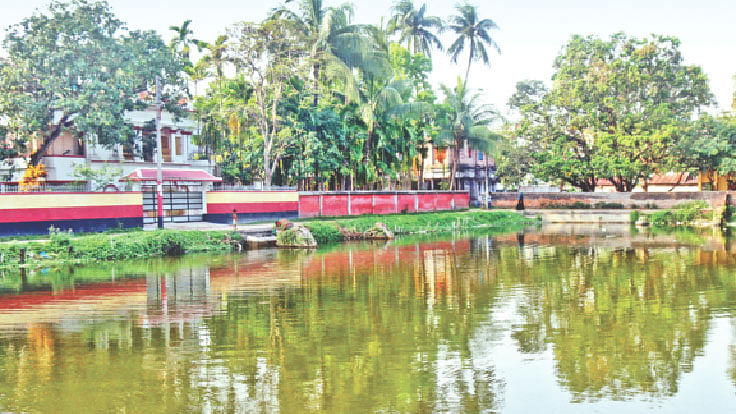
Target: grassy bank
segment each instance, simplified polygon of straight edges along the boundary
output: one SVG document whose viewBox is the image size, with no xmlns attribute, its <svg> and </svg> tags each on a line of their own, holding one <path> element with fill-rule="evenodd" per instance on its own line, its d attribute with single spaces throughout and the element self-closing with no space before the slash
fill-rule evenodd
<svg viewBox="0 0 736 414">
<path fill-rule="evenodd" d="M 342 217 L 327 219 L 322 218 L 318 219 L 300 220 L 310 230 L 319 244 L 342 242 L 345 238 L 344 233 L 341 228 L 349 232 L 361 233 L 369 229 L 377 222 L 385 223 L 388 228 L 399 234 L 441 233 L 472 229 L 492 229 L 500 231 L 513 231 L 535 222 L 514 212 L 502 211 L 471 210 L 469 211 L 382 215 L 367 215 L 355 217 Z"/>
<path fill-rule="evenodd" d="M 731 209 L 712 209 L 705 201 L 693 201 L 679 204 L 669 209 L 662 210 L 647 214 L 642 213 L 636 210 L 632 211 L 630 216 L 632 224 L 642 221 L 657 227 L 687 226 L 706 227 L 718 226 L 722 220 L 726 220 L 730 217 Z"/>
<path fill-rule="evenodd" d="M 118 234 L 94 234 L 78 236 L 71 233 L 52 231 L 48 240 L 16 241 L 0 243 L 0 266 L 12 266 L 21 263 L 22 250 L 26 253 L 25 263 L 78 263 L 102 260 L 113 260 L 173 256 L 187 253 L 224 252 L 233 250 L 233 241 L 241 239 L 238 233 L 164 230 L 151 232 L 140 231 Z"/>
</svg>

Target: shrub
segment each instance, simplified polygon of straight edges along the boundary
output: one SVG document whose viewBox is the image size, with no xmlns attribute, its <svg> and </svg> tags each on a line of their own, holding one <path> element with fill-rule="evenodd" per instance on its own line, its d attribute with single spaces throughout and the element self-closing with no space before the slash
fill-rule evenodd
<svg viewBox="0 0 736 414">
<path fill-rule="evenodd" d="M 639 211 L 637 210 L 632 210 L 630 213 L 630 222 L 632 223 L 637 223 L 641 215 Z"/>
<path fill-rule="evenodd" d="M 706 217 L 702 210 L 710 208 L 705 201 L 694 201 L 677 205 L 670 209 L 655 212 L 650 215 L 651 222 L 655 225 L 661 226 L 674 225 L 680 223 L 691 223 L 698 219 L 704 219 Z"/>
<path fill-rule="evenodd" d="M 328 222 L 310 222 L 304 224 L 309 229 L 318 245 L 342 242 L 344 237 L 337 224 Z"/>
<path fill-rule="evenodd" d="M 597 209 L 624 209 L 625 207 L 624 205 L 620 203 L 604 202 L 599 202 L 593 206 Z"/>
</svg>

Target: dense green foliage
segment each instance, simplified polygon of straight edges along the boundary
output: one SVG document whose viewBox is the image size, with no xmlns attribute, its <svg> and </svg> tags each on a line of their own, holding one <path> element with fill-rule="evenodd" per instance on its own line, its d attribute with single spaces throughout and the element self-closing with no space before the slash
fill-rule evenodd
<svg viewBox="0 0 736 414">
<path fill-rule="evenodd" d="M 333 222 L 307 222 L 303 224 L 308 228 L 319 245 L 342 242 L 344 240 L 344 236 L 337 224 Z"/>
<path fill-rule="evenodd" d="M 656 226 L 668 226 L 693 224 L 695 220 L 707 220 L 713 218 L 713 213 L 706 202 L 702 201 L 691 202 L 679 204 L 672 208 L 655 212 L 648 216 L 651 223 Z"/>
<path fill-rule="evenodd" d="M 679 143 L 676 149 L 676 157 L 673 161 L 678 170 L 701 173 L 713 180 L 714 174 L 725 175 L 736 173 L 736 117 L 732 114 L 725 114 L 715 117 L 705 113 L 689 128 L 687 133 Z M 730 186 L 733 186 L 733 177 L 729 177 Z"/>
<path fill-rule="evenodd" d="M 116 18 L 107 3 L 89 0 L 55 1 L 50 4 L 47 11 L 37 13 L 10 27 L 3 44 L 8 54 L 7 60 L 0 62 L 0 112 L 6 117 L 18 147 L 34 136 L 40 138 L 39 148 L 31 157 L 35 165 L 63 131 L 71 131 L 80 138 L 95 140 L 99 144 L 109 146 L 128 142 L 132 137 L 132 129 L 123 116 L 125 111 L 142 108 L 151 103 L 141 99 L 141 91 L 150 90 L 156 75 L 166 72 L 166 95 L 176 102 L 181 64 L 158 34 L 152 31 L 132 31 Z M 174 104 L 167 109 L 178 113 Z"/>
<path fill-rule="evenodd" d="M 353 6 L 348 4 L 331 7 L 318 0 L 286 2 L 263 21 L 237 23 L 221 41 L 222 59 L 215 59 L 220 66 L 206 94 L 197 98 L 196 106 L 202 126 L 199 142 L 207 146 L 220 166 L 226 181 L 231 183 L 261 181 L 268 184 L 297 186 L 301 189 L 409 188 L 423 185 L 423 161 L 427 155 L 427 143 L 457 149 L 467 143 L 472 148 L 487 151 L 490 147 L 490 122 L 498 118 L 476 102 L 478 98 L 470 92 L 467 82 L 459 82 L 457 89 L 445 88 L 445 100 L 440 100 L 428 81 L 432 68 L 431 49 L 443 49 L 437 35 L 445 27 L 441 19 L 428 15 L 426 4 L 417 8 L 412 1 L 400 0 L 394 5 L 388 27 L 351 24 Z M 458 31 L 458 46 L 452 51 L 455 58 L 464 53 L 462 45 L 468 42 L 470 59 L 489 61 L 482 44 L 494 46 L 485 36 L 491 28 L 485 21 L 479 21 L 475 6 L 458 4 L 458 13 L 472 13 L 474 28 Z M 215 52 L 206 52 L 200 66 L 215 68 L 206 62 Z M 226 76 L 221 65 L 233 67 L 235 76 Z M 473 130 L 460 130 L 471 125 Z"/>
<path fill-rule="evenodd" d="M 683 63 L 679 40 L 673 37 L 655 36 L 649 39 L 640 39 L 620 33 L 604 40 L 593 37 L 573 36 L 556 59 L 552 88 L 548 90 L 540 81 L 520 82 L 509 104 L 521 113 L 521 121 L 511 137 L 537 161 L 533 172 L 540 178 L 557 180 L 585 191 L 593 191 L 599 178 L 609 179 L 618 191 L 629 191 L 652 174 L 681 166 L 681 143 L 687 139 L 693 116 L 704 106 L 712 102 L 707 78 L 701 67 Z"/>
</svg>

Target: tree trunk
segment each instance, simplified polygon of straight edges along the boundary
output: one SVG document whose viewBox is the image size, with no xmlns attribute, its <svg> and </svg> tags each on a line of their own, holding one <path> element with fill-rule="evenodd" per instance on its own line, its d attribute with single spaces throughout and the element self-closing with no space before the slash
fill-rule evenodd
<svg viewBox="0 0 736 414">
<path fill-rule="evenodd" d="M 469 77 L 469 73 L 472 62 L 474 55 L 474 43 L 475 42 L 471 41 L 470 46 L 469 57 L 468 66 L 466 72 L 464 83 L 464 88 L 467 88 L 468 79 Z"/>
<path fill-rule="evenodd" d="M 45 155 L 48 149 L 53 143 L 60 135 L 62 131 L 63 127 L 67 123 L 68 115 L 65 114 L 60 120 L 58 124 L 54 128 L 52 132 L 45 138 L 41 145 L 39 149 L 31 155 L 31 159 L 30 161 L 31 165 L 36 166 L 40 163 L 41 158 Z"/>
<path fill-rule="evenodd" d="M 313 85 L 314 91 L 313 104 L 315 108 L 316 106 L 317 108 L 319 99 L 318 92 L 319 72 L 320 70 L 319 63 L 315 62 L 313 65 L 313 78 L 314 76 Z"/>
<path fill-rule="evenodd" d="M 459 144 L 456 140 L 455 144 L 455 148 L 453 150 L 453 161 L 451 169 L 450 183 L 450 187 L 448 188 L 452 191 L 455 190 L 456 185 L 455 184 L 457 168 L 457 163 L 459 155 Z"/>
</svg>

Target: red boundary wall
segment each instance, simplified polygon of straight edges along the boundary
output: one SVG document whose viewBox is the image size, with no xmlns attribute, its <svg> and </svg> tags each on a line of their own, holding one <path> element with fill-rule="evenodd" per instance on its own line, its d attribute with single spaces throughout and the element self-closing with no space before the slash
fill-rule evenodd
<svg viewBox="0 0 736 414">
<path fill-rule="evenodd" d="M 701 200 L 707 202 L 711 207 L 716 208 L 722 207 L 727 204 L 732 205 L 736 202 L 736 192 L 719 191 L 674 192 L 523 192 L 525 209 L 534 209 L 559 208 L 576 203 L 580 203 L 593 207 L 600 203 L 615 203 L 630 209 L 647 208 L 671 208 L 682 203 Z M 498 192 L 492 194 L 492 206 L 498 208 L 515 208 L 519 198 L 519 192 Z"/>
<path fill-rule="evenodd" d="M 304 192 L 299 194 L 299 218 L 305 218 L 323 216 L 340 216 L 374 214 L 387 214 L 425 212 L 464 209 L 469 208 L 469 193 L 465 191 L 441 191 L 437 192 L 423 191 L 378 191 L 376 192 Z"/>
</svg>

